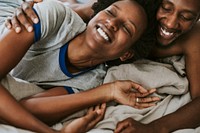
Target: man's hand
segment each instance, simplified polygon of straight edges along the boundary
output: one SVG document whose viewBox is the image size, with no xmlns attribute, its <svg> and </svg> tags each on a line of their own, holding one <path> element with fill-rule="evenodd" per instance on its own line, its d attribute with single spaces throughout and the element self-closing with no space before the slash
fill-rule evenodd
<svg viewBox="0 0 200 133">
<path fill-rule="evenodd" d="M 155 132 L 151 132 L 153 128 L 154 127 L 150 127 L 150 129 L 147 123 L 146 125 L 136 121 L 131 118 L 128 118 L 118 123 L 116 128 L 114 132 L 115 133 L 157 133 Z"/>
<path fill-rule="evenodd" d="M 14 16 L 10 19 L 7 19 L 5 23 L 6 27 L 10 29 L 13 28 L 15 29 L 16 33 L 20 33 L 21 29 L 21 25 L 22 25 L 26 28 L 28 32 L 32 32 L 33 30 L 33 28 L 31 22 L 28 20 L 30 20 L 34 23 L 38 23 L 39 21 L 38 17 L 37 16 L 32 8 L 35 2 L 36 3 L 43 1 L 41 0 L 26 0 L 26 1 L 22 3 L 21 7 L 18 7 L 13 15 Z"/>
</svg>

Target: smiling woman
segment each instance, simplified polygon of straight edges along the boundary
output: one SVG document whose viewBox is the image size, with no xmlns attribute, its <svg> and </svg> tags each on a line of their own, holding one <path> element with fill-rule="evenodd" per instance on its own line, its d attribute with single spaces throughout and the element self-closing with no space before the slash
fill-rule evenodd
<svg viewBox="0 0 200 133">
<path fill-rule="evenodd" d="M 144 97 L 154 92 L 154 89 L 148 91 L 139 85 L 131 81 L 119 81 L 95 87 L 102 83 L 102 79 L 105 74 L 103 63 L 110 60 L 114 60 L 119 58 L 123 61 L 133 57 L 132 46 L 140 44 L 136 43 L 146 29 L 147 25 L 147 16 L 145 12 L 155 11 L 155 8 L 151 8 L 153 3 L 146 5 L 146 0 L 138 2 L 132 0 L 114 1 L 104 6 L 104 9 L 96 14 L 87 25 L 73 10 L 59 2 L 52 0 L 47 0 L 32 7 L 39 18 L 39 23 L 33 24 L 34 32 L 28 33 L 24 28 L 20 34 L 16 34 L 14 30 L 6 30 L 4 25 L 0 25 L 2 37 L 0 40 L 0 78 L 2 79 L 14 68 L 12 75 L 36 84 L 48 90 L 41 93 L 22 100 L 21 103 L 26 109 L 39 118 L 50 125 L 75 112 L 93 105 L 114 100 L 120 103 L 132 106 L 136 108 L 146 107 L 145 101 L 149 107 L 155 105 L 150 103 L 160 99 L 152 97 L 150 101 Z M 15 101 L 5 90 L 6 88 L 3 83 L 0 87 L 4 97 L 0 97 L 0 107 L 5 108 L 3 105 L 7 104 L 12 105 L 13 110 L 18 110 L 19 116 L 24 116 L 30 124 L 38 122 L 22 108 Z M 8 14 L 8 16 L 1 16 L 2 22 L 9 16 L 12 16 L 12 12 L 20 4 L 15 1 L 0 0 L 0 10 Z M 16 123 L 18 116 L 14 117 L 10 117 L 12 112 L 5 112 L 4 109 L 0 111 L 0 116 L 5 113 L 8 115 L 3 115 L 2 119 L 13 125 L 23 128 L 38 127 L 30 125 L 26 123 Z M 135 100 L 137 96 L 145 102 L 136 106 Z M 43 126 L 38 129 L 30 129 L 38 132 L 48 132 Z M 94 87 L 94 89 L 72 95 L 65 95 L 86 90 Z M 134 14 L 126 14 L 130 11 L 134 11 Z M 137 92 L 131 91 L 133 88 L 137 89 Z M 14 41 L 17 45 L 13 45 Z M 143 7 L 149 7 L 144 9 Z"/>
<path fill-rule="evenodd" d="M 35 31 L 41 30 L 41 39 L 36 42 L 31 48 L 31 50 L 37 53 L 28 52 L 26 56 L 26 60 L 23 59 L 13 71 L 13 75 L 19 78 L 25 79 L 31 82 L 37 81 L 38 77 L 42 77 L 40 81 L 42 85 L 49 81 L 60 81 L 66 79 L 66 75 L 71 77 L 72 73 L 79 73 L 90 70 L 88 68 L 92 67 L 110 60 L 114 60 L 119 58 L 123 61 L 127 60 L 132 57 L 137 55 L 141 52 L 145 56 L 142 52 L 146 47 L 150 52 L 150 47 L 154 46 L 154 40 L 149 41 L 149 45 L 140 42 L 145 38 L 139 39 L 142 35 L 154 35 L 152 29 L 153 25 L 147 27 L 145 34 L 143 33 L 147 24 L 144 20 L 147 20 L 145 11 L 152 11 L 156 12 L 156 8 L 151 6 L 156 3 L 144 1 L 144 3 L 138 3 L 133 0 L 124 0 L 122 1 L 112 1 L 106 2 L 100 1 L 94 5 L 95 9 L 95 13 L 100 12 L 94 16 L 88 24 L 86 29 L 86 24 L 82 21 L 80 17 L 69 8 L 65 7 L 61 4 L 54 1 L 40 3 L 34 6 L 34 8 L 38 14 L 40 21 L 41 29 L 39 27 L 35 27 Z M 63 71 L 59 71 L 60 75 L 60 79 L 56 79 L 59 77 L 54 77 L 52 73 L 48 73 L 40 70 L 56 71 L 57 76 L 60 65 Z M 50 53 L 46 53 L 50 47 L 53 49 L 57 49 L 54 54 Z M 39 69 L 32 66 L 38 66 L 34 64 L 41 64 Z M 135 13 L 127 15 L 128 11 L 134 11 Z M 43 7 L 50 4 L 49 8 L 43 8 Z M 51 67 L 51 63 L 54 68 L 49 69 L 49 64 Z M 37 58 L 33 55 L 38 55 L 40 52 L 41 56 L 37 56 Z M 55 56 L 58 56 L 59 60 L 55 60 Z M 54 2 L 56 6 L 51 5 L 50 3 Z M 50 35 L 51 41 L 46 37 Z M 70 17 L 71 14 L 75 17 Z M 37 50 L 42 49 L 42 52 Z M 23 66 L 23 71 L 20 70 Z M 46 61 L 43 63 L 39 61 Z M 114 5 L 108 6 L 113 3 Z M 33 37 L 29 39 L 33 39 Z M 40 71 L 40 73 L 36 72 Z"/>
<path fill-rule="evenodd" d="M 131 50 L 132 50 L 134 55 L 132 59 L 126 60 L 125 59 L 124 61 L 122 57 L 121 60 L 117 60 L 106 62 L 109 63 L 111 65 L 115 64 L 119 64 L 123 63 L 121 61 L 122 59 L 124 64 L 125 63 L 131 62 L 134 60 L 141 58 L 147 57 L 152 48 L 155 46 L 156 42 L 156 28 L 157 24 L 156 17 L 156 13 L 161 2 L 161 0 L 135 0 L 145 11 L 147 19 L 147 26 L 141 37 L 131 46 Z M 94 11 L 94 15 L 96 14 L 107 7 L 112 3 L 116 1 L 117 0 L 111 0 L 107 1 L 103 0 L 98 0 L 98 2 L 93 4 L 92 8 Z M 132 12 L 129 14 L 139 15 L 141 14 L 136 12 L 138 11 L 132 10 L 128 10 L 125 15 L 127 15 L 127 12 Z M 131 54 L 127 54 L 125 55 L 129 55 Z M 79 12 L 78 10 L 77 12 Z"/>
<path fill-rule="evenodd" d="M 88 40 L 88 44 L 90 48 L 94 50 L 97 55 L 109 60 L 113 60 L 118 58 L 129 50 L 130 50 L 131 46 L 136 42 L 143 33 L 146 28 L 147 22 L 147 20 L 146 15 L 144 10 L 139 4 L 134 1 L 120 1 L 113 4 L 93 17 L 88 24 L 86 32 L 86 39 Z M 135 13 L 129 14 L 126 13 L 130 11 L 132 11 Z"/>
</svg>

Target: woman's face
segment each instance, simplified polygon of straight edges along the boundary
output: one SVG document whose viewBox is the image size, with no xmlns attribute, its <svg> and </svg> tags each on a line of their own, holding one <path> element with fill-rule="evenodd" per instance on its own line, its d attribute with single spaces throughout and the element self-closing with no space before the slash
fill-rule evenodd
<svg viewBox="0 0 200 133">
<path fill-rule="evenodd" d="M 86 32 L 86 38 L 88 45 L 98 58 L 109 60 L 112 60 L 118 58 L 124 54 L 128 50 L 129 50 L 133 43 L 137 41 L 146 28 L 147 22 L 146 16 L 145 12 L 142 7 L 138 5 L 135 1 L 124 0 L 122 1 L 118 1 L 113 4 L 104 10 L 98 13 L 88 24 L 88 26 Z"/>
<path fill-rule="evenodd" d="M 166 46 L 173 42 L 173 41 L 181 35 L 187 32 L 192 28 L 199 18 L 200 12 L 200 0 L 163 0 L 163 1 L 157 13 L 158 26 L 157 39 L 160 44 L 164 46 Z"/>
</svg>

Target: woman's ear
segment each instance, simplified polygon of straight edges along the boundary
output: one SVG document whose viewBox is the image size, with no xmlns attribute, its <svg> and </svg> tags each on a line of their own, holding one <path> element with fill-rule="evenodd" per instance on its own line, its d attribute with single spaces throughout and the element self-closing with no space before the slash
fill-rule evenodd
<svg viewBox="0 0 200 133">
<path fill-rule="evenodd" d="M 120 58 L 121 61 L 125 61 L 132 58 L 134 55 L 134 54 L 133 50 L 130 50 L 128 51 L 122 56 Z"/>
</svg>

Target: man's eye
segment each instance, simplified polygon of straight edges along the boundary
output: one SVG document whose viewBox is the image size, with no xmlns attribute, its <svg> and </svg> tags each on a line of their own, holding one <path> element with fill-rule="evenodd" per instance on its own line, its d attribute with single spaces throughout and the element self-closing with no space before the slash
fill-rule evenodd
<svg viewBox="0 0 200 133">
<path fill-rule="evenodd" d="M 193 20 L 193 18 L 185 17 L 184 15 L 180 15 L 180 18 L 184 21 L 189 21 Z"/>
<path fill-rule="evenodd" d="M 172 10 L 169 6 L 163 4 L 162 6 L 161 4 L 161 8 L 166 11 L 168 12 Z"/>
</svg>

